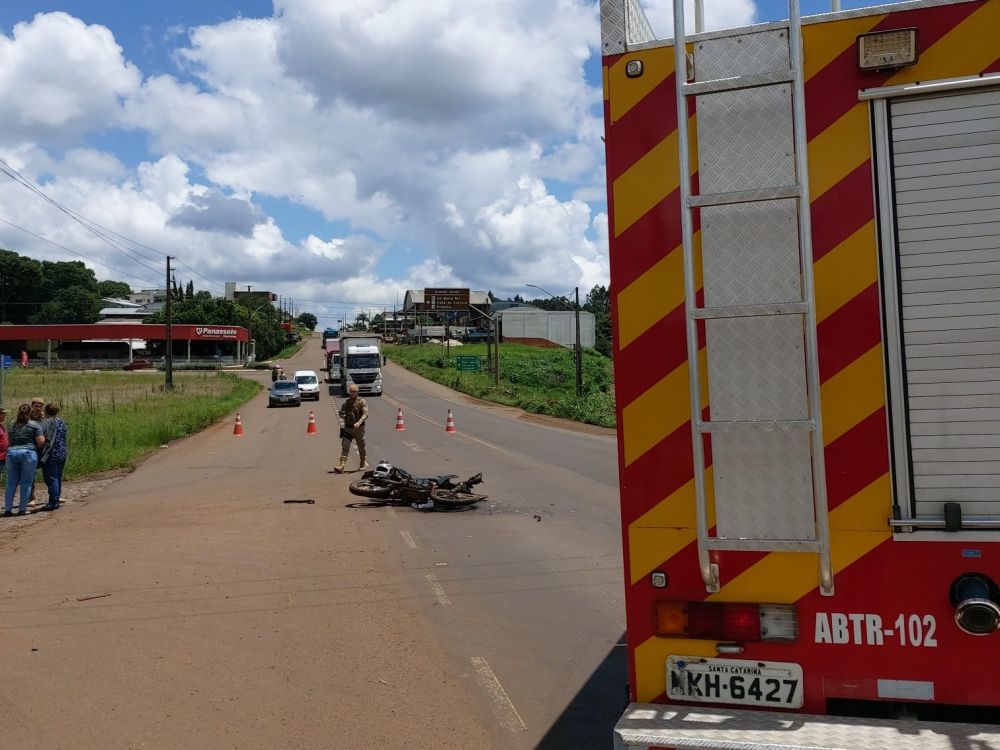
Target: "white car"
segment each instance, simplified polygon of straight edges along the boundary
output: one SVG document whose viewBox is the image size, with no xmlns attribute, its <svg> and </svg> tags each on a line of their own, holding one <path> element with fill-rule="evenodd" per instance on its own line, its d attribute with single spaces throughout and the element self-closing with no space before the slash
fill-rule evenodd
<svg viewBox="0 0 1000 750">
<path fill-rule="evenodd" d="M 320 396 L 320 382 L 317 373 L 312 370 L 301 370 L 294 373 L 293 380 L 298 384 L 301 397 L 303 400 L 310 399 L 319 400 Z"/>
</svg>

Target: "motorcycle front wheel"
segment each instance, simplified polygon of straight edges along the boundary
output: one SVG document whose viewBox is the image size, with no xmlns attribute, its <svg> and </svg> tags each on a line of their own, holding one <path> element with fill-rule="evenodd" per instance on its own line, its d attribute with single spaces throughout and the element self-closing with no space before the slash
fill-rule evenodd
<svg viewBox="0 0 1000 750">
<path fill-rule="evenodd" d="M 370 479 L 363 478 L 350 484 L 349 489 L 351 493 L 365 497 L 381 499 L 388 499 L 392 494 L 392 487 L 387 486 L 374 482 Z"/>
<path fill-rule="evenodd" d="M 447 507 L 461 507 L 473 505 L 488 498 L 488 496 L 467 492 L 440 488 L 436 488 L 431 493 L 431 498 L 436 505 Z"/>
</svg>

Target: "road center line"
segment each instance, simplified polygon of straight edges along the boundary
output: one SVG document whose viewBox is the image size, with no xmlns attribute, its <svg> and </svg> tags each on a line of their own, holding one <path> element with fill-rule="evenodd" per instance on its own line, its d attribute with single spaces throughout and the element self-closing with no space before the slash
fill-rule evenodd
<svg viewBox="0 0 1000 750">
<path fill-rule="evenodd" d="M 476 673 L 476 679 L 489 696 L 493 705 L 494 712 L 501 726 L 511 732 L 517 732 L 526 731 L 526 726 L 492 669 L 484 657 L 471 657 L 471 661 Z"/>
<path fill-rule="evenodd" d="M 433 574 L 427 574 L 425 577 L 438 604 L 445 605 L 451 605 L 451 600 L 447 595 L 437 577 Z"/>
<path fill-rule="evenodd" d="M 417 549 L 417 544 L 408 530 L 401 530 L 399 532 L 407 546 L 413 549 Z"/>
</svg>

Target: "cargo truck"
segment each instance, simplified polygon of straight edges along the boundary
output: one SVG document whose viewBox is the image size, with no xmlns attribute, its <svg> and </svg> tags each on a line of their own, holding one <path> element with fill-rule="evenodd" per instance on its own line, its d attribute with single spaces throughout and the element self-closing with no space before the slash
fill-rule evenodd
<svg viewBox="0 0 1000 750">
<path fill-rule="evenodd" d="M 363 395 L 381 395 L 383 391 L 382 376 L 382 356 L 379 336 L 364 332 L 342 332 L 339 341 L 341 379 L 342 389 L 346 396 L 347 388 L 352 383 L 358 386 L 359 393 Z"/>
<path fill-rule="evenodd" d="M 606 156 L 630 703 L 614 731 L 615 748 L 1000 748 L 1000 588 L 1000 5 L 1000 0 L 920 0 L 801 18 L 794 0 L 784 21 L 685 36 L 684 3 L 674 2 L 675 39 L 657 40 L 636 0 L 601 0 Z"/>
</svg>

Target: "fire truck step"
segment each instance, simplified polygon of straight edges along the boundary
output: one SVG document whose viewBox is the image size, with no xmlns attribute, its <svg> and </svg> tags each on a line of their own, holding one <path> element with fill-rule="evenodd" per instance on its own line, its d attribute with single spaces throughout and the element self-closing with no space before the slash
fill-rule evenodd
<svg viewBox="0 0 1000 750">
<path fill-rule="evenodd" d="M 983 725 L 907 720 L 887 720 L 802 714 L 777 714 L 773 712 L 724 709 L 708 705 L 696 708 L 648 704 L 631 704 L 617 723 L 614 734 L 614 748 L 623 750 L 627 748 L 726 748 L 730 750 L 762 750 L 766 748 L 808 748 L 812 750 L 832 750 L 836 748 L 864 748 L 868 750 L 953 750 L 961 747 L 1000 748 L 1000 731 Z"/>
</svg>

